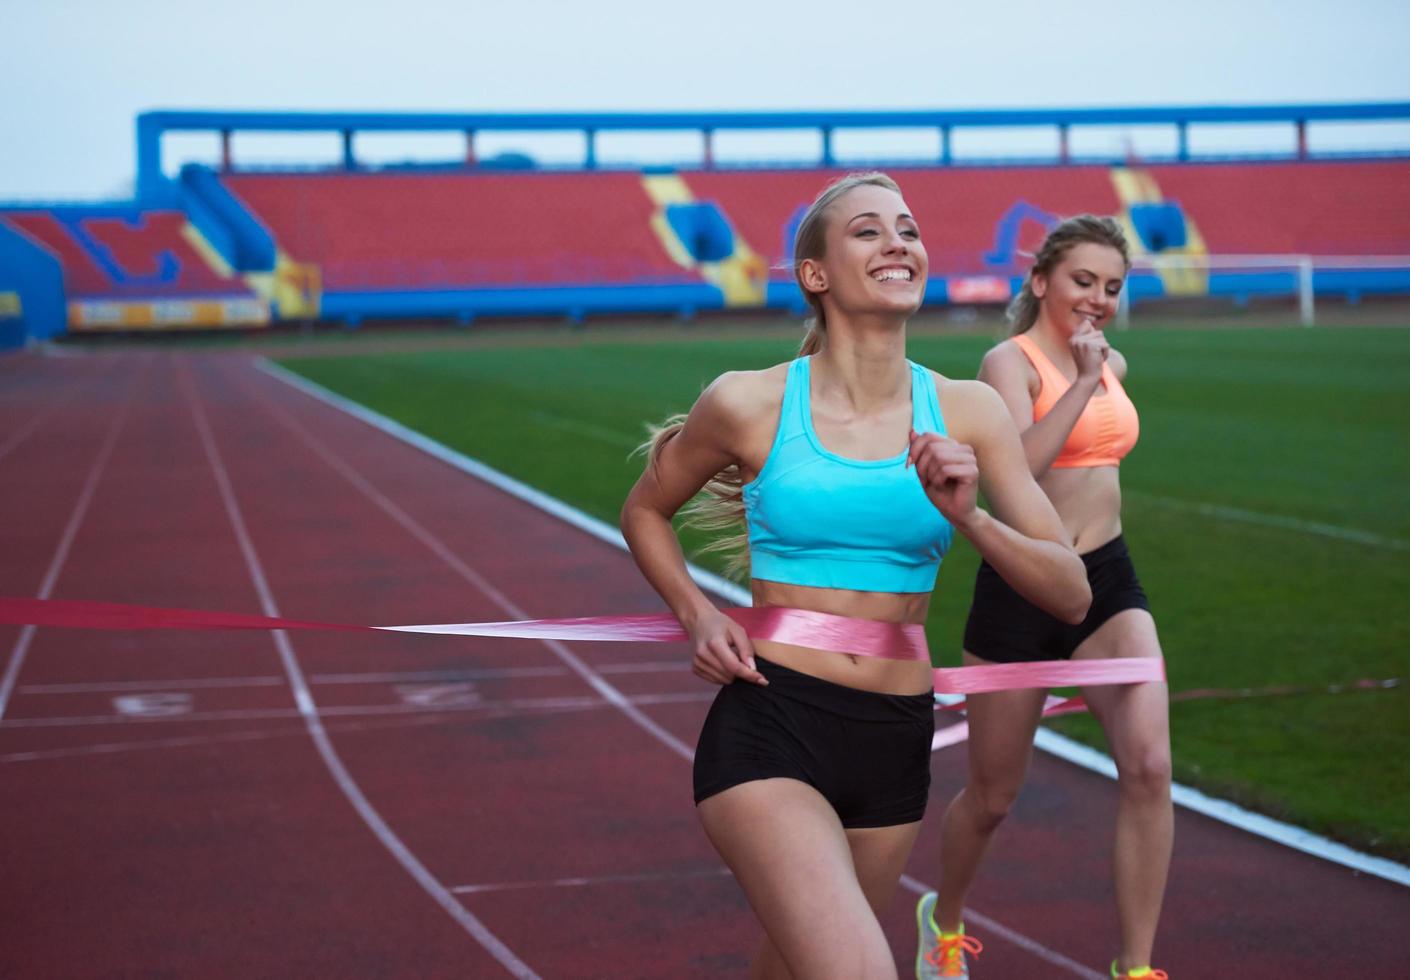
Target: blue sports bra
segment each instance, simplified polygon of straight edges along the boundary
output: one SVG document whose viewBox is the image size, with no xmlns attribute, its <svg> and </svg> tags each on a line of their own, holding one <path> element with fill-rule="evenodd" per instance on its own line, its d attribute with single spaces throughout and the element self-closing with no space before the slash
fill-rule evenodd
<svg viewBox="0 0 1410 980">
<path fill-rule="evenodd" d="M 907 452 L 881 460 L 857 460 L 834 454 L 822 445 L 812 425 L 809 358 L 803 356 L 790 363 L 776 437 L 761 472 L 742 489 L 751 551 L 752 578 L 796 585 L 893 593 L 925 592 L 934 588 L 939 565 L 953 538 L 953 528 L 927 498 L 913 469 L 906 466 Z M 917 433 L 946 433 L 933 380 L 926 369 L 908 361 L 911 370 L 913 426 Z"/>
</svg>

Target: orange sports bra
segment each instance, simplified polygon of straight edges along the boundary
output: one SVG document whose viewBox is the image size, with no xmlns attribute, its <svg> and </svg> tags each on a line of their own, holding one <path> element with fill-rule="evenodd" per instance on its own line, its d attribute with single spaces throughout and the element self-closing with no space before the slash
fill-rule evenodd
<svg viewBox="0 0 1410 980">
<path fill-rule="evenodd" d="M 1093 393 L 1051 467 L 1058 468 L 1117 466 L 1135 445 L 1140 430 L 1136 409 L 1108 364 L 1102 365 L 1102 384 L 1106 390 Z M 1037 370 L 1040 380 L 1040 389 L 1034 401 L 1033 413 L 1035 422 L 1041 420 L 1072 385 L 1028 335 L 1020 334 L 1012 338 Z"/>
</svg>

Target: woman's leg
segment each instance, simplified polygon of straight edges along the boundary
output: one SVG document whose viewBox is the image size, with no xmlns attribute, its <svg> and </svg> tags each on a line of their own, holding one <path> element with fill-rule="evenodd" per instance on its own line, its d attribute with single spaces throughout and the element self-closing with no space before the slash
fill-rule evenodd
<svg viewBox="0 0 1410 980">
<path fill-rule="evenodd" d="M 859 883 L 874 914 L 880 919 L 888 910 L 895 896 L 898 885 L 920 830 L 921 822 L 875 828 L 850 828 L 845 831 Z"/>
<path fill-rule="evenodd" d="M 1046 694 L 1044 690 L 1023 690 L 968 696 L 965 706 L 969 728 L 968 751 L 969 769 L 967 785 L 952 801 L 943 816 L 941 832 L 941 870 L 935 914 L 936 924 L 945 932 L 957 931 L 961 923 L 965 898 L 996 829 L 1009 812 L 1023 784 L 1032 752 L 1032 743 Z M 989 663 L 966 652 L 964 659 L 966 666 Z"/>
<path fill-rule="evenodd" d="M 921 827 L 920 821 L 891 827 L 846 829 L 845 833 L 859 884 L 873 913 L 879 920 L 888 909 L 895 895 L 898 884 Z M 781 954 L 766 935 L 750 975 L 755 980 L 785 980 L 792 977 Z"/>
<path fill-rule="evenodd" d="M 1171 800 L 1171 762 L 1167 684 L 1154 682 L 1135 685 L 1106 686 L 1083 689 L 1084 697 L 1104 729 L 1118 772 L 1119 795 L 1114 852 L 1114 887 L 1121 933 L 1120 969 L 1149 966 L 1168 873 L 1173 840 L 1173 808 Z M 1162 655 L 1153 618 L 1145 609 L 1127 609 L 1110 618 L 1078 648 L 1073 658 L 1158 657 Z"/>
<path fill-rule="evenodd" d="M 893 956 L 859 876 L 850 839 L 830 804 L 815 789 L 795 779 L 775 778 L 745 782 L 701 801 L 697 809 L 708 837 L 738 879 L 769 938 L 750 972 L 752 977 L 854 980 L 894 980 L 897 975 Z M 874 879 L 869 847 L 867 879 Z"/>
</svg>

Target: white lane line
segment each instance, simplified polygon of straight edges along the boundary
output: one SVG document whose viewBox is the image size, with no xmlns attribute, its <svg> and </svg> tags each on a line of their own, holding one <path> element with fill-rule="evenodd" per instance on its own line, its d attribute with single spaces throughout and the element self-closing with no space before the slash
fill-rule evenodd
<svg viewBox="0 0 1410 980">
<path fill-rule="evenodd" d="M 588 534 L 625 551 L 625 542 L 617 529 L 547 494 L 425 436 L 418 432 L 275 364 L 264 358 L 253 361 L 256 368 L 288 385 L 450 465 L 550 514 Z M 691 565 L 690 574 L 698 584 L 737 605 L 751 605 L 749 593 L 733 583 L 715 574 Z"/>
<path fill-rule="evenodd" d="M 997 935 L 1057 968 L 1088 980 L 1108 980 L 1107 975 L 1093 970 L 1071 959 L 967 906 L 963 911 L 965 921 L 980 927 L 991 935 Z M 905 888 L 917 895 L 922 895 L 936 889 L 907 874 L 903 874 L 900 883 Z"/>
<path fill-rule="evenodd" d="M 115 445 L 128 413 L 132 391 L 137 382 L 135 378 L 129 385 L 127 400 L 111 421 L 105 438 L 88 472 L 74 508 L 64 530 L 36 596 L 39 600 L 50 598 L 76 536 L 92 500 L 103 471 Z M 4 675 L 0 680 L 0 720 L 4 717 L 20 671 L 37 630 L 33 625 L 24 627 L 12 648 Z"/>
<path fill-rule="evenodd" d="M 432 681 L 526 679 L 568 676 L 572 672 L 565 666 L 546 665 L 542 666 L 495 668 L 466 668 L 420 671 L 374 673 L 316 674 L 309 678 L 313 684 L 340 684 L 389 683 L 420 680 Z M 634 662 L 596 665 L 595 670 L 602 674 L 640 674 L 673 673 L 689 675 L 689 665 L 680 661 L 663 662 Z"/>
<path fill-rule="evenodd" d="M 308 447 L 326 461 L 454 569 L 471 582 L 516 619 L 532 618 L 465 564 L 443 543 L 372 486 L 347 464 L 316 441 L 286 411 L 263 398 L 268 411 L 279 416 L 298 433 Z M 645 730 L 687 761 L 693 761 L 693 750 L 631 706 L 624 696 L 557 641 L 544 641 L 599 692 L 611 692 L 610 702 L 625 712 Z M 569 522 L 590 531 L 592 535 L 625 550 L 625 543 L 620 533 L 581 513 L 536 491 L 529 491 L 536 497 L 553 503 L 557 516 L 576 515 Z M 751 605 L 750 596 L 736 585 L 692 567 L 692 575 L 706 587 L 713 587 L 717 594 L 726 589 L 734 594 L 725 596 L 738 605 Z M 495 475 L 496 479 L 521 488 L 525 487 L 475 462 L 474 467 Z M 1022 949 L 1047 949 L 1035 941 L 1023 937 Z M 463 457 L 444 447 L 439 447 L 438 458 Z M 1021 937 L 1018 933 L 1004 926 L 993 932 L 1006 936 Z M 311 385 L 305 390 L 322 399 L 322 389 Z M 282 380 L 298 377 L 282 371 L 272 372 Z M 1072 962 L 1054 951 L 1048 951 L 1050 956 L 1068 962 Z M 355 404 L 336 396 L 331 396 L 350 406 Z M 518 490 L 508 489 L 509 493 L 522 498 Z M 369 412 L 368 417 L 382 418 Z M 985 920 L 998 927 L 997 921 Z M 369 422 L 376 427 L 382 427 L 376 422 Z M 495 485 L 508 488 L 492 480 Z M 466 469 L 457 463 L 457 468 Z"/>
<path fill-rule="evenodd" d="M 220 735 L 188 736 L 120 742 L 105 742 L 67 748 L 0 754 L 0 764 L 11 764 L 100 755 L 106 755 L 165 748 L 184 748 L 220 744 L 264 740 L 277 737 L 306 737 L 305 728 L 300 727 L 282 732 L 245 732 Z"/>
<path fill-rule="evenodd" d="M 558 666 L 470 669 L 451 669 L 416 671 L 369 673 L 340 673 L 311 675 L 310 681 L 315 685 L 347 685 L 393 683 L 420 681 L 463 681 L 529 679 L 568 676 L 568 669 Z"/>
<path fill-rule="evenodd" d="M 255 365 L 268 375 L 399 440 L 413 446 L 532 505 L 605 542 L 627 550 L 620 532 L 595 518 L 375 412 L 262 358 Z M 1284 824 L 1296 833 L 1298 851 L 1402 884 L 1410 884 L 1410 867 L 1365 854 L 1312 832 Z M 1286 844 L 1290 837 L 1272 832 L 1267 818 L 1178 783 L 1172 783 L 1172 797 L 1178 803 L 1251 834 Z M 1043 751 L 1114 778 L 1114 765 L 1108 756 L 1042 727 L 1035 745 Z M 692 565 L 689 573 L 701 587 L 736 605 L 752 605 L 750 593 L 731 582 Z M 1083 762 L 1094 755 L 1106 761 L 1099 767 Z M 1201 808 L 1194 803 L 1201 797 L 1212 802 L 1208 808 Z"/>
<path fill-rule="evenodd" d="M 59 402 L 55 402 L 40 411 L 27 423 L 12 434 L 10 438 L 0 445 L 0 460 L 4 459 L 7 455 L 24 442 L 58 406 Z"/>
<path fill-rule="evenodd" d="M 491 680 L 566 676 L 570 673 L 564 666 L 545 666 L 541 667 L 471 669 L 451 669 L 416 671 L 320 674 L 309 675 L 311 686 L 334 685 L 384 684 L 417 681 L 446 681 Z M 284 686 L 287 678 L 271 676 L 157 679 L 146 681 L 126 681 L 19 685 L 19 693 L 60 695 L 136 691 L 215 689 Z M 623 673 L 649 672 L 632 669 L 635 665 L 624 665 Z M 670 664 L 671 669 L 681 670 L 681 664 Z"/>
<path fill-rule="evenodd" d="M 710 878 L 730 877 L 731 873 L 728 868 L 721 866 L 716 868 L 690 871 L 629 874 L 588 877 L 573 877 L 534 881 L 519 881 L 455 886 L 451 890 L 458 894 L 477 894 L 500 891 L 581 887 L 597 885 L 630 884 Z"/>
<path fill-rule="evenodd" d="M 256 392 L 255 396 L 265 410 L 288 428 L 315 454 L 447 565 L 513 619 L 524 620 L 534 618 L 458 556 L 435 535 L 430 532 L 343 460 L 332 453 L 299 422 L 262 392 Z M 605 700 L 622 712 L 632 721 L 688 762 L 693 760 L 693 750 L 635 706 L 630 699 L 559 641 L 543 639 L 544 644 L 566 665 Z"/>
<path fill-rule="evenodd" d="M 1216 504 L 1191 501 L 1133 490 L 1127 490 L 1123 492 L 1126 498 L 1222 520 L 1322 537 L 1389 550 L 1410 551 L 1410 541 L 1360 529 Z"/>
<path fill-rule="evenodd" d="M 54 749 L 0 754 L 0 762 L 5 764 L 34 762 L 77 757 L 167 749 L 188 748 L 234 742 L 260 741 L 281 738 L 307 738 L 307 729 L 301 723 L 295 727 L 199 735 L 152 738 L 119 742 L 104 742 Z M 460 720 L 455 713 L 440 710 L 376 721 L 330 723 L 325 726 L 329 733 L 355 733 L 396 730 L 451 724 Z M 482 719 L 512 716 L 514 712 L 500 711 L 477 716 Z M 605 706 L 598 700 L 590 707 L 599 709 Z M 290 717 L 297 720 L 300 716 L 292 712 Z M 544 714 L 556 713 L 545 709 Z"/>
<path fill-rule="evenodd" d="M 19 693 L 41 695 L 59 695 L 176 690 L 231 689 L 258 687 L 283 687 L 287 682 L 285 678 L 269 676 L 247 677 L 167 679 L 162 680 L 40 684 L 21 685 L 18 689 Z"/>
<path fill-rule="evenodd" d="M 391 828 L 366 797 L 345 766 L 327 734 L 287 632 L 277 629 L 272 635 L 307 730 L 335 783 L 375 836 L 428 895 L 512 975 L 523 980 L 538 980 L 538 975 L 520 959 L 429 872 Z M 223 503 L 265 615 L 275 617 L 280 614 L 234 493 L 233 488 L 198 395 L 184 362 L 178 370 L 208 462 L 212 469 Z"/>
<path fill-rule="evenodd" d="M 1191 787 L 1174 782 L 1171 797 L 1177 804 L 1226 824 L 1230 824 L 1309 855 L 1335 862 L 1356 871 L 1367 873 L 1404 886 L 1410 886 L 1410 868 L 1390 860 L 1366 854 L 1304 829 L 1243 808 L 1229 801 L 1209 796 Z M 1073 742 L 1049 730 L 1039 727 L 1034 744 L 1080 767 L 1116 779 L 1115 763 L 1106 755 L 1079 743 Z"/>
<path fill-rule="evenodd" d="M 608 674 L 676 673 L 686 675 L 690 674 L 689 665 L 684 661 L 678 661 L 629 663 L 615 664 L 600 664 L 596 668 L 599 673 Z"/>
<path fill-rule="evenodd" d="M 309 676 L 310 686 L 380 685 L 420 681 L 473 681 L 552 678 L 568 676 L 571 672 L 565 667 L 548 665 L 539 667 L 429 670 L 419 671 L 316 674 Z M 286 678 L 271 676 L 157 679 L 152 680 L 18 685 L 17 693 L 29 695 L 67 695 L 143 691 L 235 689 L 285 686 Z M 679 661 L 661 663 L 631 663 L 598 665 L 597 672 L 604 674 L 624 674 L 689 673 L 688 667 Z"/>
<path fill-rule="evenodd" d="M 606 708 L 611 704 L 598 697 L 579 695 L 560 697 L 493 700 L 480 700 L 473 703 L 451 705 L 443 704 L 323 705 L 318 710 L 322 717 L 365 717 L 425 714 L 451 712 L 462 714 L 530 714 L 568 710 L 588 710 Z M 296 708 L 240 708 L 178 714 L 117 714 L 37 717 L 10 719 L 0 722 L 0 730 L 178 723 L 207 723 L 246 720 L 272 720 L 302 717 L 301 710 Z M 648 706 L 707 702 L 714 699 L 712 692 L 675 692 L 671 693 L 627 696 L 632 705 Z"/>
</svg>

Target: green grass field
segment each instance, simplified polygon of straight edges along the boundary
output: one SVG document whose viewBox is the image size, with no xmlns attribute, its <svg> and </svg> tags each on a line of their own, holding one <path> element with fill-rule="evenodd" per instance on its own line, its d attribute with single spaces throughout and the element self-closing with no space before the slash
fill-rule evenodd
<svg viewBox="0 0 1410 980">
<path fill-rule="evenodd" d="M 1410 330 L 1406 329 L 1136 329 L 1113 338 L 1132 363 L 1127 386 L 1141 413 L 1142 440 L 1123 466 L 1126 534 L 1159 623 L 1173 690 L 1330 684 L 1410 675 Z M 642 464 L 628 454 L 644 437 L 644 423 L 687 408 L 705 383 L 724 370 L 765 366 L 793 356 L 798 332 L 694 338 L 690 330 L 666 329 L 659 340 L 567 333 L 540 344 L 482 342 L 468 348 L 283 359 L 285 366 L 610 522 Z M 1410 703 L 1401 689 L 1184 702 L 1171 707 L 1177 779 L 1384 856 L 1410 859 Z M 962 541 L 946 559 L 927 631 L 941 663 L 956 663 L 976 556 Z M 926 335 L 912 337 L 909 355 L 951 377 L 971 377 L 991 337 Z M 1055 727 L 1100 746 L 1101 732 L 1089 718 L 1073 718 Z"/>
</svg>

